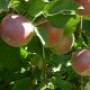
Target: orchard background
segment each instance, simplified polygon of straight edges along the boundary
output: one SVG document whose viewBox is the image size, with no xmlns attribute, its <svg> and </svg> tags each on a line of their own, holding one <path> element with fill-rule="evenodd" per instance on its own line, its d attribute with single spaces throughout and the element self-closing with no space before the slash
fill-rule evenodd
<svg viewBox="0 0 90 90">
<path fill-rule="evenodd" d="M 4 17 L 10 14 L 15 14 L 20 15 L 26 18 L 31 22 L 34 27 L 34 34 L 30 41 L 26 44 L 22 46 L 17 47 L 11 46 L 6 43 L 5 42 L 1 36 L 0 41 L 0 90 L 90 90 L 90 83 L 89 76 L 85 76 L 80 75 L 74 71 L 72 67 L 72 63 L 71 62 L 73 53 L 79 50 L 86 48 L 89 50 L 90 46 L 90 16 L 89 18 L 90 13 L 89 8 L 90 10 L 90 4 L 89 0 L 38 0 L 0 0 L 0 22 L 2 23 Z M 57 42 L 53 43 L 57 45 L 54 46 L 52 44 L 54 39 L 58 34 L 59 32 L 54 34 L 52 33 L 53 27 L 56 30 L 60 31 L 61 39 Z M 0 34 L 2 37 L 2 27 L 0 30 Z M 48 35 L 45 29 L 50 30 Z M 17 28 L 13 26 L 13 31 Z M 59 49 L 58 47 L 59 43 L 61 45 Z M 49 24 L 47 25 L 44 24 L 48 22 Z M 90 75 L 90 71 L 89 69 L 88 74 Z M 80 8 L 86 8 L 81 10 L 80 9 Z M 49 34 L 50 34 L 52 38 L 50 38 Z M 90 68 L 90 62 L 89 64 L 89 68 Z M 61 37 L 64 37 L 64 39 L 62 38 Z M 87 60 L 86 56 L 85 59 Z M 15 35 L 14 32 L 13 35 Z M 6 26 L 7 28 L 7 23 Z M 90 58 L 90 53 L 89 56 Z"/>
</svg>

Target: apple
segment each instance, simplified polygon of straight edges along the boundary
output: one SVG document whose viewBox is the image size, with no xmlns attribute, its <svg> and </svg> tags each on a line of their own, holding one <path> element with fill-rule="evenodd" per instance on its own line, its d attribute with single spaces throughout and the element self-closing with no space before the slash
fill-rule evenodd
<svg viewBox="0 0 90 90">
<path fill-rule="evenodd" d="M 74 0 L 83 6 L 86 10 L 89 10 L 90 8 L 90 0 Z"/>
<path fill-rule="evenodd" d="M 77 10 L 78 13 L 84 15 L 90 15 L 90 0 L 74 0 L 77 2 L 80 4 L 81 4 L 81 7 L 82 5 L 84 9 L 81 9 Z"/>
<path fill-rule="evenodd" d="M 89 16 L 90 14 L 90 10 L 83 9 L 79 9 L 75 11 L 80 15 L 87 16 Z"/>
<path fill-rule="evenodd" d="M 34 27 L 31 22 L 24 17 L 20 15 L 16 14 L 8 14 L 10 15 L 6 15 L 2 20 L 1 24 L 1 28 L 0 32 L 2 40 L 9 45 L 15 47 L 19 47 L 27 44 L 34 34 Z"/>
<path fill-rule="evenodd" d="M 68 35 L 63 35 L 63 37 L 62 37 L 57 45 L 58 46 L 56 46 L 52 48 L 51 49 L 52 52 L 56 54 L 64 54 L 68 53 L 71 49 L 74 43 L 74 35 L 72 34 Z"/>
<path fill-rule="evenodd" d="M 82 50 L 75 52 L 72 56 L 72 60 L 71 64 L 72 62 L 72 67 L 75 71 L 76 72 L 81 75 L 84 76 L 90 76 L 90 50 L 88 49 L 82 49 Z"/>
<path fill-rule="evenodd" d="M 57 45 L 57 44 L 62 37 L 63 35 L 63 29 L 57 28 L 52 26 L 49 22 L 46 22 L 41 25 L 41 26 L 45 28 L 46 31 L 48 36 L 47 35 L 48 39 L 49 40 L 45 41 L 45 46 L 48 47 L 52 47 L 56 45 Z"/>
</svg>

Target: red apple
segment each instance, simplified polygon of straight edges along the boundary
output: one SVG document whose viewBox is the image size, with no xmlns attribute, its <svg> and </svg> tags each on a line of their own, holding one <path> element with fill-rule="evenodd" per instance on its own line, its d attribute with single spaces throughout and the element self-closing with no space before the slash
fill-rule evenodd
<svg viewBox="0 0 90 90">
<path fill-rule="evenodd" d="M 65 35 L 62 37 L 57 45 L 58 46 L 53 47 L 51 50 L 53 53 L 58 54 L 64 54 L 68 53 L 71 49 L 73 45 L 74 41 L 74 35 L 72 34 L 70 35 Z"/>
<path fill-rule="evenodd" d="M 20 15 L 14 14 L 10 14 L 5 17 L 3 19 L 1 23 L 1 27 L 0 34 L 1 32 L 1 37 L 5 43 L 6 43 L 11 46 L 17 47 L 22 46 L 27 44 L 32 37 L 34 33 L 34 27 L 31 23 L 30 21 L 29 21 L 24 17 Z"/>
<path fill-rule="evenodd" d="M 82 5 L 85 9 L 90 10 L 90 0 L 74 0 L 77 2 Z"/>
<path fill-rule="evenodd" d="M 90 15 L 90 10 L 84 9 L 80 9 L 76 10 L 77 13 L 81 15 L 88 16 Z"/>
<path fill-rule="evenodd" d="M 57 45 L 57 44 L 62 37 L 63 35 L 63 30 L 59 28 L 54 27 L 50 24 L 47 22 L 45 24 L 44 22 L 41 26 L 45 28 L 46 31 L 48 36 L 47 35 L 48 39 L 45 43 L 45 46 L 48 47 L 52 47 L 56 45 Z"/>
<path fill-rule="evenodd" d="M 79 14 L 86 15 L 90 15 L 90 0 L 74 0 L 77 2 L 82 5 L 84 9 L 81 9 L 77 11 Z"/>
<path fill-rule="evenodd" d="M 79 74 L 83 76 L 90 76 L 90 50 L 88 49 L 83 49 L 77 52 L 72 55 L 72 66 L 75 71 Z"/>
</svg>

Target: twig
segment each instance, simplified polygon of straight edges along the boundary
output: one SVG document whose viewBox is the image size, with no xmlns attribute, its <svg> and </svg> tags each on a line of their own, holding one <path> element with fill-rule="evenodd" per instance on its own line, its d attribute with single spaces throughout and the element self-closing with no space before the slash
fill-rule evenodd
<svg viewBox="0 0 90 90">
<path fill-rule="evenodd" d="M 42 18 L 39 22 L 35 24 L 35 26 L 39 26 L 49 21 L 47 20 L 43 18 L 43 20 Z"/>
</svg>

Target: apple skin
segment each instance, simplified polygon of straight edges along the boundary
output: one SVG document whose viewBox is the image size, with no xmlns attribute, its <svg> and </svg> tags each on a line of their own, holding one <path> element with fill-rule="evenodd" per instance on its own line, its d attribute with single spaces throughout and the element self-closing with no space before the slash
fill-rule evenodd
<svg viewBox="0 0 90 90">
<path fill-rule="evenodd" d="M 90 10 L 90 0 L 74 0 L 83 6 L 86 10 Z"/>
<path fill-rule="evenodd" d="M 82 76 L 90 76 L 90 50 L 88 49 L 83 49 L 79 51 L 78 51 L 72 55 L 72 59 L 71 64 L 72 62 L 72 67 L 76 73 L 80 74 Z"/>
<path fill-rule="evenodd" d="M 54 47 L 50 50 L 54 53 L 57 54 L 61 55 L 59 54 L 64 54 L 68 53 L 71 49 L 74 43 L 74 35 L 72 34 L 68 35 L 65 35 L 62 37 L 57 45 L 57 46 Z"/>
<path fill-rule="evenodd" d="M 5 43 L 6 43 L 11 46 L 15 47 L 19 47 L 27 44 L 34 34 L 34 26 L 30 23 L 32 22 L 30 22 L 24 17 L 20 15 L 14 14 L 10 14 L 5 17 L 3 19 L 1 23 L 1 27 L 0 34 L 1 32 L 1 37 Z"/>
<path fill-rule="evenodd" d="M 79 15 L 88 16 L 90 15 L 90 10 L 84 9 L 80 9 L 76 10 L 76 11 Z"/>
<path fill-rule="evenodd" d="M 56 45 L 58 45 L 56 44 L 60 42 L 58 41 L 62 38 L 63 34 L 63 29 L 57 28 L 52 26 L 49 22 L 46 22 L 44 23 L 40 26 L 44 27 L 48 35 L 48 39 L 45 43 L 45 46 L 48 47 L 54 47 Z"/>
<path fill-rule="evenodd" d="M 77 2 L 82 5 L 84 9 L 80 9 L 75 12 L 77 12 L 82 15 L 90 15 L 90 0 L 74 0 Z"/>
</svg>

